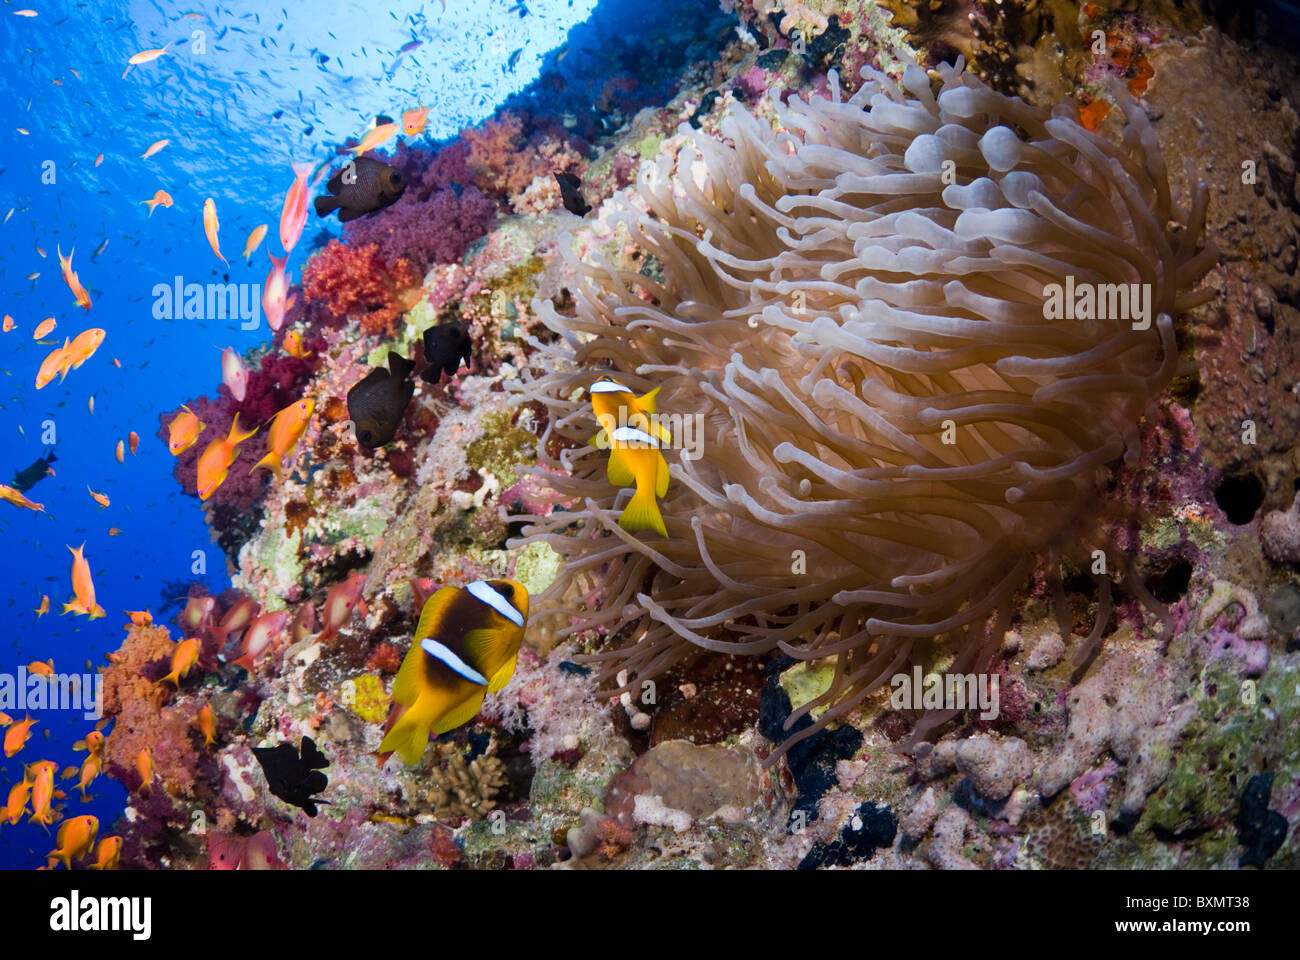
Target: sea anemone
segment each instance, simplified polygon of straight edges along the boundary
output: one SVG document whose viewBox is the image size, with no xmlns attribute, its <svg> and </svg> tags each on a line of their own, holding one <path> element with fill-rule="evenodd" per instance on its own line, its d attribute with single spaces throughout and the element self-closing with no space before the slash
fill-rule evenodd
<svg viewBox="0 0 1300 960">
<path fill-rule="evenodd" d="M 627 670 L 621 689 L 634 689 L 696 648 L 744 655 L 779 650 L 801 660 L 835 657 L 832 687 L 788 717 L 786 729 L 816 707 L 828 708 L 769 757 L 851 712 L 894 675 L 951 649 L 953 673 L 985 667 L 1037 560 L 1077 556 L 1113 461 L 1137 456 L 1139 419 L 1174 375 L 1178 353 L 1173 317 L 1212 297 L 1190 289 L 1216 257 L 1199 246 L 1208 193 L 1198 184 L 1189 211 L 1173 202 L 1155 136 L 1142 110 L 1117 91 L 1126 119 L 1120 146 L 1084 129 L 1069 103 L 1048 113 L 986 87 L 959 67 L 939 66 L 936 83 L 915 65 L 897 82 L 866 68 L 864 86 L 846 102 L 833 75 L 830 98 L 767 100 L 758 115 L 736 108 L 720 124 L 726 143 L 683 127 L 683 148 L 642 166 L 636 186 L 615 196 L 601 213 L 645 257 L 639 273 L 594 254 L 584 264 L 566 252 L 575 315 L 534 305 L 556 338 L 539 343 L 518 398 L 547 408 L 537 470 L 564 509 L 527 516 L 524 542 L 545 541 L 565 558 L 560 577 L 538 601 L 539 615 L 565 614 L 558 636 L 595 630 L 609 639 L 593 656 L 607 679 Z M 597 428 L 584 388 L 604 372 L 639 392 L 661 385 L 658 410 L 686 416 L 676 429 L 698 425 L 703 456 L 668 453 L 672 483 L 661 504 L 669 538 L 628 533 L 616 524 L 629 493 L 609 486 L 605 454 L 587 443 Z M 1055 310 L 1051 285 L 1101 292 L 1108 309 Z M 1149 294 L 1146 324 L 1118 310 L 1120 291 Z"/>
</svg>

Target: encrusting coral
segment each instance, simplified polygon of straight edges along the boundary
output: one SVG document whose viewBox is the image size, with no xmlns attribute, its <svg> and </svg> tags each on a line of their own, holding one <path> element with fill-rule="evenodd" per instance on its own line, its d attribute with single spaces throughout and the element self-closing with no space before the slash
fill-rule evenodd
<svg viewBox="0 0 1300 960">
<path fill-rule="evenodd" d="M 831 97 L 767 102 L 775 127 L 741 109 L 721 122 L 729 145 L 692 133 L 678 154 L 643 166 L 636 187 L 607 202 L 605 218 L 647 255 L 641 273 L 573 258 L 575 316 L 535 305 L 558 339 L 538 346 L 540 373 L 525 382 L 521 401 L 544 405 L 549 415 L 536 470 L 567 510 L 529 518 L 528 538 L 547 542 L 567 563 L 536 609 L 575 617 L 559 634 L 623 631 L 595 656 L 606 681 L 625 669 L 635 685 L 673 665 L 695 647 L 750 655 L 777 649 L 800 659 L 836 657 L 831 688 L 790 714 L 787 730 L 806 712 L 830 707 L 771 756 L 843 717 L 893 675 L 929 658 L 940 635 L 954 641 L 953 672 L 981 670 L 1002 638 L 1013 592 L 1027 580 L 1037 556 L 1083 556 L 1107 464 L 1138 451 L 1138 420 L 1175 373 L 1177 347 L 1173 317 L 1210 298 L 1212 291 L 1190 292 L 1216 255 L 1198 247 L 1208 195 L 1199 187 L 1188 211 L 1173 202 L 1155 136 L 1141 108 L 1120 97 L 1127 120 L 1121 147 L 1086 130 L 1069 104 L 1050 114 L 995 92 L 962 70 L 941 65 L 937 93 L 926 73 L 913 65 L 899 86 L 876 70 L 848 102 L 832 81 Z M 659 406 L 676 438 L 694 426 L 703 457 L 670 456 L 672 483 L 661 507 L 670 537 L 640 539 L 616 525 L 623 498 L 605 479 L 605 455 L 586 444 L 595 427 L 584 388 L 608 369 L 638 393 L 660 385 Z M 1052 284 L 1100 293 L 1100 299 L 1052 310 Z M 1130 293 L 1147 297 L 1143 317 L 1117 304 Z M 1108 580 L 1103 579 L 1102 620 L 1109 618 Z"/>
</svg>

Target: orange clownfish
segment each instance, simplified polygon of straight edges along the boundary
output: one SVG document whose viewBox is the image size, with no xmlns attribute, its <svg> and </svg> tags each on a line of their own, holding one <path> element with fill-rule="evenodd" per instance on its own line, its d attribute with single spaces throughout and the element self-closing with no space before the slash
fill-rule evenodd
<svg viewBox="0 0 1300 960">
<path fill-rule="evenodd" d="M 236 413 L 226 438 L 212 441 L 203 451 L 198 459 L 196 478 L 197 491 L 201 500 L 208 500 L 226 479 L 230 467 L 238 457 L 238 445 L 258 433 L 256 427 L 247 432 L 240 432 L 238 425 L 240 414 Z"/>
<path fill-rule="evenodd" d="M 668 466 L 659 447 L 672 440 L 667 429 L 655 421 L 657 388 L 638 398 L 627 387 L 608 377 L 596 381 L 589 389 L 596 418 L 601 428 L 591 441 L 595 446 L 611 449 L 606 474 L 610 483 L 619 487 L 635 486 L 636 492 L 619 518 L 619 526 L 629 530 L 652 530 L 664 537 L 668 536 L 657 501 L 667 493 L 669 479 Z"/>
<path fill-rule="evenodd" d="M 418 763 L 431 735 L 442 734 L 470 721 L 480 711 L 485 695 L 502 689 L 513 675 L 528 616 L 528 592 L 522 584 L 509 578 L 473 582 L 464 587 L 444 586 L 426 602 L 415 633 L 413 643 L 394 680 L 393 700 L 406 708 L 390 717 L 390 725 L 378 751 L 381 755 L 396 751 L 406 764 Z"/>
</svg>

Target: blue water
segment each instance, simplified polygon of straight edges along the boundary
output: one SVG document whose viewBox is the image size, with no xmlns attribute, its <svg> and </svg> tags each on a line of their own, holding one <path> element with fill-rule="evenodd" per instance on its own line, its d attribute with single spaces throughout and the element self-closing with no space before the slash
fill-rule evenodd
<svg viewBox="0 0 1300 960">
<path fill-rule="evenodd" d="M 12 315 L 17 326 L 0 337 L 5 379 L 0 394 L 0 483 L 54 447 L 56 472 L 27 493 L 46 510 L 37 514 L 0 502 L 0 594 L 4 599 L 0 674 L 52 656 L 59 672 L 82 672 L 121 644 L 126 609 L 149 609 L 169 624 L 187 584 L 198 581 L 217 594 L 229 586 L 226 558 L 211 539 L 199 501 L 180 492 L 158 418 L 195 396 L 216 394 L 223 346 L 245 351 L 268 338 L 267 326 L 241 331 L 238 320 L 160 320 L 153 317 L 154 286 L 180 275 L 188 282 L 262 283 L 269 267 L 264 248 L 245 266 L 243 242 L 255 224 L 269 224 L 264 246 L 279 254 L 278 221 L 293 162 L 322 162 L 381 113 L 394 117 L 420 103 L 431 108 L 425 138 L 435 142 L 491 115 L 500 103 L 538 96 L 527 89 L 545 67 L 571 80 L 548 107 L 581 114 L 602 71 L 592 55 L 653 64 L 637 37 L 663 24 L 662 14 L 631 3 L 604 3 L 605 24 L 574 31 L 570 45 L 591 55 L 556 56 L 571 28 L 591 15 L 596 0 L 527 0 L 525 16 L 513 0 L 400 0 L 388 3 L 81 3 L 21 0 L 0 9 L 0 147 L 0 217 L 14 210 L 0 228 L 0 313 Z M 52 758 L 62 767 L 81 763 L 70 746 L 93 726 L 77 712 L 44 711 L 25 750 L 0 764 L 0 804 L 27 762 Z M 32 381 L 52 346 L 90 327 L 103 327 L 108 337 L 89 363 L 38 392 Z M 71 593 L 69 546 L 84 544 L 106 619 L 58 615 Z M 52 834 L 25 823 L 0 826 L 0 866 L 34 867 L 52 846 Z M 105 834 L 126 800 L 122 786 L 102 775 L 92 788 L 94 803 L 67 802 L 67 816 L 95 813 Z M 78 308 L 61 277 L 55 247 L 75 251 L 73 266 L 94 301 L 89 313 Z M 206 196 L 216 203 L 227 267 L 214 256 L 203 233 L 201 209 Z M 675 0 L 668 6 L 699 8 L 683 21 L 717 35 L 717 5 L 706 0 Z M 312 214 L 289 264 L 295 280 L 322 224 Z M 116 463 L 114 447 L 133 430 L 141 437 L 138 454 Z M 133 53 L 166 45 L 167 55 L 122 73 Z M 48 315 L 59 322 L 47 345 L 33 342 L 31 332 Z M 175 203 L 150 215 L 144 202 L 162 187 Z M 86 486 L 107 494 L 112 506 L 100 510 Z M 163 137 L 170 145 L 147 160 L 140 154 Z M 52 611 L 39 620 L 33 611 L 45 593 Z M 421 45 L 399 57 L 398 49 L 414 40 Z M 12 13 L 35 8 L 34 19 Z"/>
</svg>

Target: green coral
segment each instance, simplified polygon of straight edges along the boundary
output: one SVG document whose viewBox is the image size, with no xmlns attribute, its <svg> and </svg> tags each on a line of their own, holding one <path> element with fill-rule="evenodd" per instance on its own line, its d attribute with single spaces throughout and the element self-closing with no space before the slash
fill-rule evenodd
<svg viewBox="0 0 1300 960">
<path fill-rule="evenodd" d="M 1238 844 L 1234 822 L 1240 793 L 1251 776 L 1264 770 L 1276 770 L 1278 782 L 1293 782 L 1300 777 L 1300 703 L 1294 695 L 1294 680 L 1275 668 L 1256 681 L 1242 681 L 1230 659 L 1219 659 L 1204 667 L 1194 697 L 1198 712 L 1185 729 L 1171 773 L 1148 800 L 1144 819 L 1163 832 L 1187 839 L 1186 855 L 1180 866 L 1211 869 L 1232 862 Z M 1284 846 L 1269 866 L 1295 865 L 1295 850 Z"/>
</svg>

